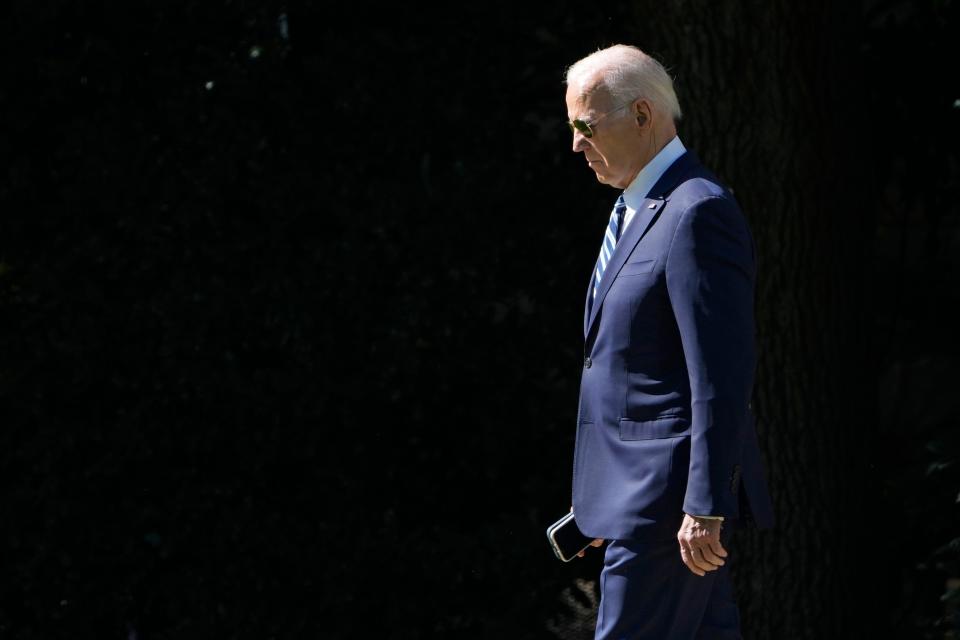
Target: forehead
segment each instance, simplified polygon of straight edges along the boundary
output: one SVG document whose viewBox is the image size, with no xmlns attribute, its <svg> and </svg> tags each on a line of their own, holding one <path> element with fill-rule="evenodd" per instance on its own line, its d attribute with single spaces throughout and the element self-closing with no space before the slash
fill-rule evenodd
<svg viewBox="0 0 960 640">
<path fill-rule="evenodd" d="M 606 88 L 602 85 L 581 83 L 568 86 L 566 96 L 566 103 L 569 116 L 576 117 L 601 113 L 609 107 L 610 97 Z"/>
</svg>

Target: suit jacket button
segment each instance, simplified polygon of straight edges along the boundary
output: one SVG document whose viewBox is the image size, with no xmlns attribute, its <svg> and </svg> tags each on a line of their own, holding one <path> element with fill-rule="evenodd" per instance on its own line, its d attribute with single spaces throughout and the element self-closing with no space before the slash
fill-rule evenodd
<svg viewBox="0 0 960 640">
<path fill-rule="evenodd" d="M 584 367 L 589 369 L 592 365 L 592 361 L 590 357 L 586 357 L 584 363 Z"/>
</svg>

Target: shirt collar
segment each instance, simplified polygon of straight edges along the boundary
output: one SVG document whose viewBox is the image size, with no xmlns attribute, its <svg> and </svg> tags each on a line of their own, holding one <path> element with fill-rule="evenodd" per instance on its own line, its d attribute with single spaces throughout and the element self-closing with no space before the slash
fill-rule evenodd
<svg viewBox="0 0 960 640">
<path fill-rule="evenodd" d="M 648 193 L 665 172 L 686 150 L 679 137 L 676 136 L 666 145 L 645 165 L 623 193 L 624 201 L 628 207 L 635 210 L 641 207 Z"/>
</svg>

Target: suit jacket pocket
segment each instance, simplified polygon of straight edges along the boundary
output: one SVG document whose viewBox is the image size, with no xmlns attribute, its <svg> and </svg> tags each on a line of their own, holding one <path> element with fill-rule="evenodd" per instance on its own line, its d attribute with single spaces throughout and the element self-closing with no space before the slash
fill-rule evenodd
<svg viewBox="0 0 960 640">
<path fill-rule="evenodd" d="M 680 437 L 690 435 L 690 424 L 688 418 L 677 416 L 668 416 L 657 419 L 642 421 L 638 421 L 625 418 L 621 418 L 619 425 L 619 436 L 621 440 L 645 440 Z"/>
<path fill-rule="evenodd" d="M 649 260 L 634 262 L 628 262 L 622 267 L 618 274 L 620 276 L 632 276 L 646 274 L 652 272 L 657 260 Z"/>
</svg>

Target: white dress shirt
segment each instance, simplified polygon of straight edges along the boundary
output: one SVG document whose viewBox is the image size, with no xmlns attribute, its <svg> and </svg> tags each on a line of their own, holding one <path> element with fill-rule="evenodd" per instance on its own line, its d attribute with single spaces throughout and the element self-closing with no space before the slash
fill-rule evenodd
<svg viewBox="0 0 960 640">
<path fill-rule="evenodd" d="M 621 237 L 652 188 L 661 177 L 670 165 L 685 153 L 686 149 L 677 135 L 664 148 L 648 162 L 623 192 L 624 201 L 627 207 L 624 218 L 623 228 L 620 232 Z"/>
</svg>

